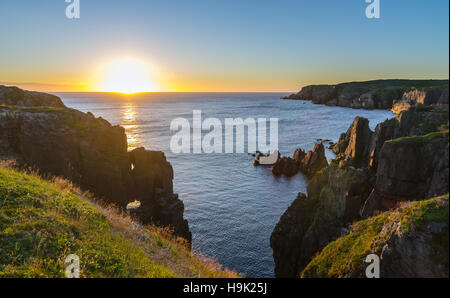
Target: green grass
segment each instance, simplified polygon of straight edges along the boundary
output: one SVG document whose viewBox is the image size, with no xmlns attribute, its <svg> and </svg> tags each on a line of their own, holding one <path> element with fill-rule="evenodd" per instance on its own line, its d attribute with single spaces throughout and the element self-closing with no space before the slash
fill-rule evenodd
<svg viewBox="0 0 450 298">
<path fill-rule="evenodd" d="M 21 106 L 1 105 L 0 104 L 0 109 L 8 109 L 14 111 L 26 112 L 31 113 L 62 113 L 67 111 L 68 109 L 67 108 L 63 108 L 44 106 L 29 107 Z"/>
<path fill-rule="evenodd" d="M 350 234 L 335 241 L 326 246 L 319 255 L 314 258 L 308 265 L 301 274 L 302 278 L 316 277 L 320 278 L 331 277 L 342 277 L 349 272 L 353 272 L 361 269 L 365 265 L 361 261 L 373 250 L 378 251 L 383 247 L 376 247 L 375 249 L 371 247 L 376 238 L 385 236 L 379 234 L 384 224 L 388 217 L 388 214 L 383 214 L 376 217 L 363 221 L 358 222 L 353 226 L 353 230 Z"/>
<path fill-rule="evenodd" d="M 425 135 L 421 136 L 403 137 L 391 140 L 386 142 L 387 143 L 395 145 L 403 145 L 407 144 L 412 145 L 422 145 L 436 138 L 443 138 L 445 134 L 449 134 L 449 130 L 448 129 L 444 131 L 442 131 L 429 133 Z"/>
<path fill-rule="evenodd" d="M 92 122 L 88 122 L 74 121 L 65 119 L 61 121 L 63 122 L 63 123 L 72 128 L 78 130 L 88 130 L 88 129 L 100 127 L 100 123 L 97 121 Z"/>
<path fill-rule="evenodd" d="M 442 123 L 438 122 L 426 122 L 419 124 L 419 128 L 426 134 L 432 133 L 438 131 L 439 129 L 442 125 Z"/>
<path fill-rule="evenodd" d="M 80 256 L 81 268 L 81 276 L 86 278 L 109 277 L 237 277 L 235 273 L 223 269 L 213 261 L 191 253 L 182 240 L 175 237 L 168 230 L 150 226 L 143 228 L 133 223 L 131 219 L 112 208 L 103 207 L 86 199 L 69 183 L 62 179 L 55 179 L 55 182 L 48 182 L 33 174 L 26 174 L 0 165 L 0 277 L 48 277 L 55 278 L 64 277 L 64 260 L 67 255 L 74 254 Z"/>
<path fill-rule="evenodd" d="M 355 86 L 364 87 L 369 88 L 371 92 L 378 93 L 386 93 L 398 91 L 407 91 L 415 89 L 440 88 L 445 89 L 449 88 L 449 80 L 406 80 L 388 79 L 386 80 L 377 80 L 357 82 L 344 83 L 338 85 L 347 85 L 351 84 Z"/>
<path fill-rule="evenodd" d="M 447 231 L 438 237 L 432 240 L 431 245 L 439 249 L 435 250 L 443 252 L 435 256 L 437 262 L 448 265 L 448 249 L 449 245 L 448 234 L 449 213 L 448 200 L 448 193 L 447 195 L 429 200 L 410 203 L 410 205 L 397 210 L 386 212 L 374 217 L 354 223 L 352 231 L 349 234 L 334 241 L 329 244 L 309 263 L 300 276 L 304 278 L 315 277 L 329 278 L 330 277 L 337 278 L 346 277 L 353 272 L 363 272 L 366 265 L 364 262 L 365 257 L 370 254 L 380 254 L 392 230 L 384 228 L 396 222 L 400 223 L 403 233 L 407 234 L 419 229 L 423 229 L 424 225 L 430 222 L 447 222 Z"/>
<path fill-rule="evenodd" d="M 411 226 L 420 226 L 425 224 L 429 222 L 449 222 L 449 211 L 448 206 L 445 208 L 441 208 L 440 199 L 448 200 L 449 196 L 447 195 L 435 199 L 416 202 L 410 206 L 402 208 L 402 211 L 399 216 L 401 224 L 404 230 L 408 232 Z"/>
</svg>

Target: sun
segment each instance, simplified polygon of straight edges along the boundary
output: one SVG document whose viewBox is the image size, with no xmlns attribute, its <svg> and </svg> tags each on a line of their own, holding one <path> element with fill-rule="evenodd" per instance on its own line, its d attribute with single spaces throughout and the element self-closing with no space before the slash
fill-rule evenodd
<svg viewBox="0 0 450 298">
<path fill-rule="evenodd" d="M 114 92 L 130 94 L 134 93 L 149 92 L 155 91 L 154 86 L 152 86 L 148 68 L 145 63 L 134 59 L 121 59 L 108 63 L 104 69 L 99 90 L 106 92 Z"/>
</svg>

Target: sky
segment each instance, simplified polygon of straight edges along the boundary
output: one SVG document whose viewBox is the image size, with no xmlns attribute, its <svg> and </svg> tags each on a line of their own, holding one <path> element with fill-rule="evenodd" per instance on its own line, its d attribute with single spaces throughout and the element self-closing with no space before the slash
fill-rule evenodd
<svg viewBox="0 0 450 298">
<path fill-rule="evenodd" d="M 80 19 L 67 19 L 65 11 L 68 4 L 63 0 L 0 0 L 0 84 L 16 85 L 42 91 L 105 91 L 105 78 L 112 76 L 110 68 L 116 61 L 133 60 L 144 73 L 152 91 L 222 92 L 293 92 L 306 85 L 386 78 L 427 79 L 447 79 L 449 71 L 449 0 L 380 0 L 381 10 L 380 19 L 367 19 L 365 11 L 368 4 L 363 0 L 115 0 L 80 0 Z M 108 86 L 119 83 L 122 68 L 118 68 L 119 75 L 110 81 Z"/>
</svg>

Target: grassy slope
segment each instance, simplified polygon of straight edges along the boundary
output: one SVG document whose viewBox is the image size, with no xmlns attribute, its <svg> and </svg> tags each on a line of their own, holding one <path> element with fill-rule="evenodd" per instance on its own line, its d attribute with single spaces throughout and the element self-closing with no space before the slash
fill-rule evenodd
<svg viewBox="0 0 450 298">
<path fill-rule="evenodd" d="M 374 217 L 355 223 L 351 232 L 347 235 L 336 240 L 327 245 L 308 265 L 301 274 L 301 277 L 345 277 L 351 272 L 363 271 L 365 265 L 363 261 L 367 255 L 372 253 L 379 254 L 390 234 L 388 229 L 383 229 L 387 223 L 398 221 L 401 225 L 405 234 L 425 224 L 433 221 L 449 223 L 449 209 L 448 204 L 444 205 L 439 202 L 443 199 L 448 201 L 448 195 L 442 197 L 413 203 L 408 206 L 395 211 L 386 212 Z M 448 264 L 448 253 L 449 241 L 447 232 L 447 238 L 440 241 L 439 245 L 445 253 L 440 258 L 443 264 Z"/>
<path fill-rule="evenodd" d="M 64 258 L 70 254 L 76 254 L 80 257 L 81 277 L 236 277 L 235 273 L 225 270 L 210 260 L 195 256 L 188 250 L 180 239 L 176 239 L 166 230 L 153 227 L 144 228 L 132 222 L 130 218 L 120 214 L 114 208 L 105 208 L 84 198 L 66 181 L 60 179 L 50 183 L 33 174 L 26 174 L 0 166 L 0 277 L 64 277 Z"/>
</svg>

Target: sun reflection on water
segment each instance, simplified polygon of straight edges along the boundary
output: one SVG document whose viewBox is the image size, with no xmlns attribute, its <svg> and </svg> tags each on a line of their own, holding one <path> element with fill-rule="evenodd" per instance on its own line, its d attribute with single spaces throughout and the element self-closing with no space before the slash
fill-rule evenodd
<svg viewBox="0 0 450 298">
<path fill-rule="evenodd" d="M 141 141 L 139 137 L 137 121 L 137 116 L 138 116 L 136 107 L 133 103 L 129 103 L 123 108 L 121 124 L 125 129 L 127 135 L 128 145 L 128 150 L 132 150 L 140 146 Z"/>
</svg>

